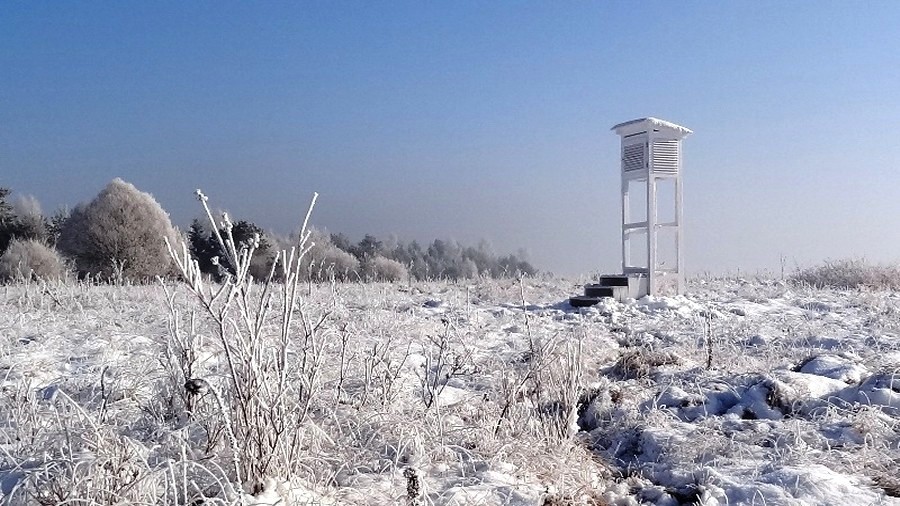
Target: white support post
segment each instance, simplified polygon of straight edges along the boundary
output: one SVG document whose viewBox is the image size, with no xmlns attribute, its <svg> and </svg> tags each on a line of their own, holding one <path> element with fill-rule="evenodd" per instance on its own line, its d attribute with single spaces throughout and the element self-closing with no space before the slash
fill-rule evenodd
<svg viewBox="0 0 900 506">
<path fill-rule="evenodd" d="M 680 176 L 675 179 L 675 196 L 676 200 L 675 219 L 676 227 L 675 248 L 677 272 L 677 290 L 678 294 L 683 294 L 685 289 L 685 275 L 683 257 L 681 249 L 683 242 L 683 232 L 682 221 L 683 217 L 682 208 L 682 181 Z M 679 168 L 680 170 L 681 161 L 679 156 Z"/>
<path fill-rule="evenodd" d="M 630 213 L 629 184 L 623 173 L 621 183 L 621 196 L 622 210 L 621 214 L 622 218 L 621 226 L 622 244 L 622 258 L 623 272 L 626 266 L 630 265 L 630 253 L 628 233 L 625 226 L 631 221 Z"/>
<path fill-rule="evenodd" d="M 647 184 L 647 232 L 646 236 L 647 244 L 647 259 L 649 288 L 650 294 L 658 294 L 658 285 L 657 272 L 658 268 L 657 239 L 657 204 L 656 179 L 651 172 L 648 177 Z"/>
</svg>

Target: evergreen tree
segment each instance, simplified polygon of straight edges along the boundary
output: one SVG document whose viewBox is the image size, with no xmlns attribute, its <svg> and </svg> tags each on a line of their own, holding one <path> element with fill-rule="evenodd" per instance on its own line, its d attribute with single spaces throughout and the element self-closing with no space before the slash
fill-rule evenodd
<svg viewBox="0 0 900 506">
<path fill-rule="evenodd" d="M 6 251 L 13 239 L 28 240 L 36 240 L 47 243 L 47 232 L 46 223 L 40 212 L 38 201 L 32 197 L 25 197 L 18 200 L 17 205 L 13 205 L 9 202 L 8 198 L 11 193 L 10 189 L 0 187 L 0 254 Z"/>
<path fill-rule="evenodd" d="M 334 246 L 348 253 L 352 253 L 353 246 L 351 242 L 348 237 L 340 233 L 330 235 L 331 242 Z"/>
<path fill-rule="evenodd" d="M 205 228 L 200 220 L 195 218 L 192 222 L 188 232 L 188 245 L 192 256 L 198 262 L 201 272 L 219 277 L 219 267 L 213 263 L 213 257 L 219 256 L 220 252 L 215 240 Z"/>
<path fill-rule="evenodd" d="M 14 221 L 14 216 L 12 208 L 7 199 L 11 192 L 10 188 L 0 187 L 0 254 L 6 251 L 15 234 Z"/>
<path fill-rule="evenodd" d="M 11 192 L 10 188 L 0 187 L 0 226 L 4 226 L 13 219 L 13 212 L 12 207 L 7 200 Z"/>
<path fill-rule="evenodd" d="M 368 258 L 373 258 L 381 254 L 383 245 L 376 237 L 368 234 L 366 234 L 362 240 L 357 244 L 351 252 L 361 261 L 362 261 Z"/>
<path fill-rule="evenodd" d="M 50 218 L 45 220 L 47 233 L 47 242 L 49 246 L 54 246 L 57 244 L 61 231 L 63 228 L 70 215 L 68 209 L 60 208 Z"/>
</svg>

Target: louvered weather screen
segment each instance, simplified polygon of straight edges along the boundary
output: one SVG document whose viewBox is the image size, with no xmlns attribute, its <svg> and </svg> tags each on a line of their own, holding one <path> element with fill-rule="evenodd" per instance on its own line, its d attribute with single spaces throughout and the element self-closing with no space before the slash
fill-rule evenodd
<svg viewBox="0 0 900 506">
<path fill-rule="evenodd" d="M 674 174 L 678 172 L 679 158 L 679 146 L 680 142 L 677 140 L 655 140 L 652 144 L 652 150 L 653 170 L 659 172 Z"/>
<path fill-rule="evenodd" d="M 682 229 L 681 140 L 693 132 L 685 127 L 655 118 L 647 117 L 619 124 L 612 129 L 621 136 L 622 220 L 622 258 L 623 276 L 628 277 L 629 286 L 640 286 L 640 290 L 632 291 L 635 296 L 683 293 L 684 285 L 682 247 L 683 242 Z M 630 216 L 629 191 L 646 191 L 646 198 L 635 199 L 635 202 L 646 202 L 647 210 L 634 217 Z M 657 202 L 661 195 L 666 199 L 674 198 L 675 202 Z M 674 182 L 674 192 L 658 191 L 664 187 L 672 187 Z M 660 209 L 673 209 L 674 213 L 658 213 Z M 629 183 L 639 183 L 633 185 L 641 190 L 629 189 Z"/>
<path fill-rule="evenodd" d="M 646 168 L 645 159 L 645 143 L 637 143 L 639 144 L 634 144 L 623 146 L 622 165 L 624 171 L 631 171 L 644 169 Z"/>
</svg>

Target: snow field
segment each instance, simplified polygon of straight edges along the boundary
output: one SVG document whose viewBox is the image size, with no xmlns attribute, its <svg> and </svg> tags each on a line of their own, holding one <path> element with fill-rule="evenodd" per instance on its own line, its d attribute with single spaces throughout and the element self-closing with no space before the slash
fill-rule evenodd
<svg viewBox="0 0 900 506">
<path fill-rule="evenodd" d="M 108 504 L 187 504 L 204 497 L 207 504 L 407 504 L 461 505 L 692 504 L 900 504 L 900 374 L 900 298 L 892 293 L 801 288 L 767 280 L 694 280 L 687 297 L 647 298 L 624 305 L 610 300 L 587 310 L 574 310 L 564 302 L 579 284 L 555 278 L 463 284 L 349 284 L 304 286 L 304 307 L 314 320 L 323 315 L 321 350 L 313 357 L 299 340 L 288 347 L 287 361 L 321 360 L 309 412 L 293 441 L 291 468 L 271 469 L 266 482 L 235 484 L 224 420 L 212 394 L 205 389 L 191 397 L 172 362 L 174 323 L 191 341 L 193 375 L 223 393 L 229 377 L 223 349 L 213 337 L 215 329 L 183 287 L 174 287 L 173 315 L 162 286 L 10 285 L 0 288 L 0 489 L 7 504 L 53 504 L 66 499 Z M 261 334 L 275 340 L 279 329 L 268 323 Z"/>
</svg>

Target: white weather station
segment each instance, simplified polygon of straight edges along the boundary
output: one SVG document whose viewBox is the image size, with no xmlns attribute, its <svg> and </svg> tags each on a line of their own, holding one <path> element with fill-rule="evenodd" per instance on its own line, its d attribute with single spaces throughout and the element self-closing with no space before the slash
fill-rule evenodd
<svg viewBox="0 0 900 506">
<path fill-rule="evenodd" d="M 684 290 L 684 260 L 681 249 L 683 244 L 682 187 L 682 140 L 693 132 L 687 128 L 652 116 L 620 123 L 611 128 L 621 137 L 621 214 L 622 274 L 601 276 L 599 282 L 586 285 L 584 295 L 570 298 L 571 306 L 582 307 L 597 304 L 604 297 L 613 297 L 620 301 L 651 295 L 667 295 L 682 294 Z"/>
</svg>

